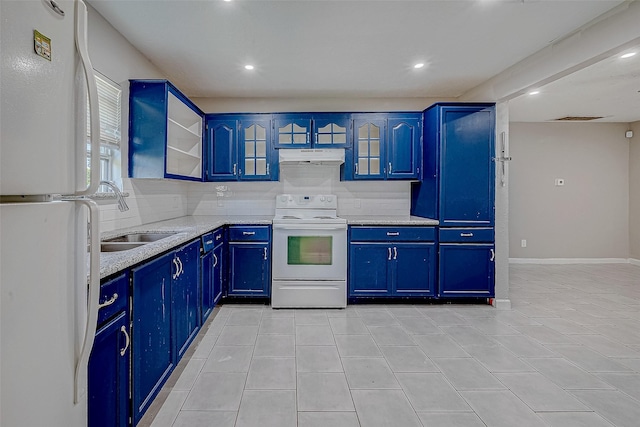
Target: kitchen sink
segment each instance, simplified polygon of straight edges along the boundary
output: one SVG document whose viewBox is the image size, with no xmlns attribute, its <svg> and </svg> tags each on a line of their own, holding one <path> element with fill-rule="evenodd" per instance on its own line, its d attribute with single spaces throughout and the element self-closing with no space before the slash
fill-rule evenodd
<svg viewBox="0 0 640 427">
<path fill-rule="evenodd" d="M 176 234 L 176 232 L 151 232 L 147 233 L 133 233 L 107 239 L 101 240 L 101 252 L 113 252 L 124 251 L 137 248 L 149 243 L 158 241 Z"/>
<path fill-rule="evenodd" d="M 149 242 L 101 242 L 100 252 L 113 252 L 124 251 L 137 248 L 144 245 Z"/>
<path fill-rule="evenodd" d="M 105 239 L 101 242 L 106 243 L 104 242 L 111 243 L 111 242 L 118 243 L 136 243 L 143 244 L 157 241 L 177 234 L 176 232 L 150 232 L 148 233 L 134 233 L 107 239 Z"/>
</svg>

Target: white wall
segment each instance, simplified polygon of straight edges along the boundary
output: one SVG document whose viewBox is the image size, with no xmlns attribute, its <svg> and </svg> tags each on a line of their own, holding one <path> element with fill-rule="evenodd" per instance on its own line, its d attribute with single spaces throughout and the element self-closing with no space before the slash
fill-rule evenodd
<svg viewBox="0 0 640 427">
<path fill-rule="evenodd" d="M 123 176 L 127 177 L 128 127 L 128 109 L 129 79 L 144 78 L 164 78 L 163 73 L 137 50 L 96 11 L 89 5 L 89 49 L 94 69 L 121 86 L 122 91 L 122 164 Z M 115 202 L 101 202 L 101 231 L 107 231 L 186 215 L 188 204 L 187 200 L 188 186 L 183 182 L 159 180 L 136 180 L 123 178 L 124 191 L 131 195 L 125 200 L 131 209 L 123 213 L 118 210 Z"/>
<path fill-rule="evenodd" d="M 273 216 L 275 208 L 275 198 L 278 193 L 297 193 L 336 194 L 338 198 L 338 215 L 382 215 L 409 216 L 410 202 L 410 183 L 406 181 L 398 182 L 350 182 L 340 181 L 340 170 L 338 166 L 328 166 L 312 165 L 308 166 L 286 165 L 280 167 L 280 180 L 276 182 L 192 183 L 189 192 L 189 213 L 193 215 L 260 215 Z"/>
<path fill-rule="evenodd" d="M 629 128 L 633 131 L 633 137 L 630 141 L 629 166 L 629 181 L 630 185 L 629 192 L 630 197 L 629 210 L 629 232 L 630 244 L 629 255 L 631 259 L 640 260 L 640 121 L 631 124 Z"/>
<path fill-rule="evenodd" d="M 629 258 L 629 141 L 625 138 L 626 124 L 610 123 L 510 123 L 510 146 L 513 159 L 510 165 L 509 216 L 509 236 L 510 258 L 532 258 L 536 259 L 557 258 Z M 555 186 L 555 178 L 565 179 L 565 186 Z M 521 239 L 527 239 L 527 248 L 521 248 Z"/>
</svg>

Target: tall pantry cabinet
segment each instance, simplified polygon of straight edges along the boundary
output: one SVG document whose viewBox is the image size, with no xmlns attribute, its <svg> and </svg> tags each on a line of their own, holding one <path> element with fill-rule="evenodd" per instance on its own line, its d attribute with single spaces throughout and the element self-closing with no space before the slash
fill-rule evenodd
<svg viewBox="0 0 640 427">
<path fill-rule="evenodd" d="M 495 109 L 493 104 L 437 103 L 424 111 L 424 141 L 423 174 L 421 182 L 412 184 L 412 215 L 439 219 L 439 297 L 494 297 L 494 262 L 495 256 L 494 233 L 494 193 Z"/>
</svg>

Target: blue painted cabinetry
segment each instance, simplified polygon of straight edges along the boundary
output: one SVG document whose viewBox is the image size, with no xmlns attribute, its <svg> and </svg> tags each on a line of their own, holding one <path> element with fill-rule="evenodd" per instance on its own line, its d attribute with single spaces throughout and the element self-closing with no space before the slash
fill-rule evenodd
<svg viewBox="0 0 640 427">
<path fill-rule="evenodd" d="M 175 340 L 177 360 L 181 358 L 199 330 L 200 321 L 199 280 L 199 266 L 200 240 L 196 240 L 174 252 L 172 281 L 171 288 L 172 300 L 173 336 Z"/>
<path fill-rule="evenodd" d="M 343 148 L 351 146 L 351 115 L 347 113 L 279 113 L 273 114 L 274 126 L 274 148 Z"/>
<path fill-rule="evenodd" d="M 421 183 L 412 183 L 412 214 L 436 219 L 440 221 L 439 252 L 439 297 L 494 297 L 494 185 L 495 167 L 494 163 L 495 113 L 493 104 L 440 103 L 431 107 L 424 112 L 424 140 L 423 174 Z"/>
<path fill-rule="evenodd" d="M 228 231 L 228 247 L 229 275 L 227 295 L 231 296 L 270 297 L 271 273 L 271 233 L 270 226 L 229 226 Z"/>
<path fill-rule="evenodd" d="M 98 325 L 93 348 L 89 361 L 88 388 L 89 392 L 88 403 L 88 427 L 123 427 L 129 425 L 130 410 L 129 399 L 130 329 L 128 295 L 129 283 L 128 274 L 122 274 L 101 284 L 99 304 Z"/>
<path fill-rule="evenodd" d="M 436 251 L 435 244 L 435 227 L 407 227 L 351 227 L 349 231 L 350 236 L 349 251 L 349 298 L 368 297 L 435 296 Z"/>
<path fill-rule="evenodd" d="M 353 150 L 347 150 L 343 178 L 349 180 L 418 179 L 421 165 L 421 144 L 422 122 L 420 113 L 404 113 L 366 114 L 353 114 Z"/>
<path fill-rule="evenodd" d="M 203 153 L 203 127 L 204 113 L 174 86 L 166 80 L 130 80 L 129 122 L 129 178 L 170 178 L 201 181 L 203 177 L 202 173 Z"/>
<path fill-rule="evenodd" d="M 270 114 L 249 114 L 245 115 L 229 114 L 207 114 L 206 127 L 207 136 L 206 140 L 205 179 L 209 181 L 234 181 L 239 180 L 246 181 L 259 180 L 266 181 L 278 179 L 278 165 L 276 152 L 273 150 L 271 133 L 272 127 Z"/>
<path fill-rule="evenodd" d="M 132 324 L 133 361 L 132 372 L 132 392 L 134 425 L 142 417 L 196 334 L 199 327 L 199 249 L 200 241 L 196 240 L 162 256 L 156 258 L 131 270 L 133 291 Z"/>
<path fill-rule="evenodd" d="M 224 255 L 225 238 L 224 237 L 224 228 L 221 227 L 213 232 L 208 233 L 202 236 L 201 280 L 202 296 L 201 323 L 204 323 L 221 297 L 224 285 L 225 272 L 226 265 Z"/>
</svg>

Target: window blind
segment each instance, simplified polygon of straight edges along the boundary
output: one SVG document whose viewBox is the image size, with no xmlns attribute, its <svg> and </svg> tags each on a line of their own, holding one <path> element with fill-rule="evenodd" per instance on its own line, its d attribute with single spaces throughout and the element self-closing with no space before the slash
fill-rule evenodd
<svg viewBox="0 0 640 427">
<path fill-rule="evenodd" d="M 120 149 L 121 133 L 121 90 L 118 86 L 96 73 L 95 75 L 97 86 L 99 103 L 100 125 L 100 138 L 101 144 L 113 148 Z M 89 108 L 87 108 L 87 137 L 90 137 L 90 123 Z"/>
</svg>

